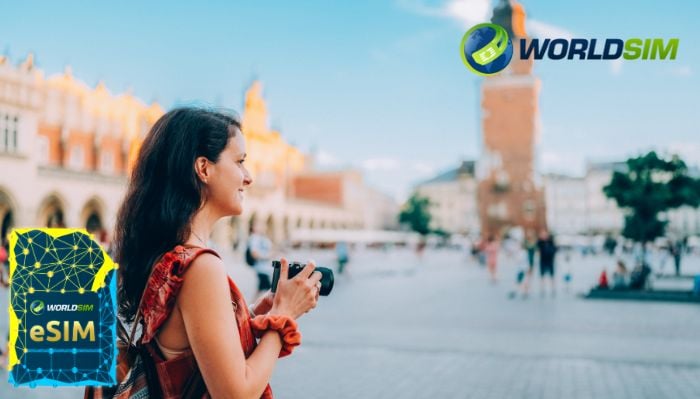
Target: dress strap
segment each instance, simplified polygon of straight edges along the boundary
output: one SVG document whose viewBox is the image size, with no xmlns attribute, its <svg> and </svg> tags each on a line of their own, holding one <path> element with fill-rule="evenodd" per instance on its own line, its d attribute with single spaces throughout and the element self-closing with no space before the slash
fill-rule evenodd
<svg viewBox="0 0 700 399">
<path fill-rule="evenodd" d="M 211 253 L 220 258 L 219 254 L 214 249 L 179 245 L 172 250 L 164 254 L 160 261 L 154 265 L 154 269 L 144 291 L 141 310 L 143 323 L 143 333 L 141 343 L 147 343 L 151 341 L 160 327 L 167 319 L 174 308 L 177 297 L 184 281 L 184 274 L 195 259 L 203 253 Z"/>
</svg>

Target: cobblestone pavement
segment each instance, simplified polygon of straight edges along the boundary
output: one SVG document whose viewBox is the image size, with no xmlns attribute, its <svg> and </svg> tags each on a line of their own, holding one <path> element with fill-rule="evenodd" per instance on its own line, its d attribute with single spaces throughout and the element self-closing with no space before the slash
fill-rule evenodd
<svg viewBox="0 0 700 399">
<path fill-rule="evenodd" d="M 508 299 L 516 271 L 514 261 L 503 255 L 499 284 L 489 284 L 485 271 L 461 253 L 450 251 L 428 251 L 420 261 L 411 252 L 400 251 L 354 253 L 348 276 L 339 276 L 331 296 L 322 299 L 317 309 L 299 320 L 304 342 L 293 355 L 280 361 L 273 376 L 272 385 L 277 398 L 679 398 L 700 398 L 700 306 L 693 304 L 583 300 L 577 294 L 592 285 L 603 266 L 612 269 L 614 259 L 601 256 L 584 258 L 574 256 L 569 264 L 560 263 L 558 271 L 570 270 L 574 278 L 568 291 L 560 283 L 556 295 L 540 296 L 537 281 L 529 298 Z M 17 389 L 7 386 L 7 372 L 0 372 L 0 398 L 80 397 L 82 389 Z M 245 293 L 250 296 L 254 288 L 253 274 L 244 265 L 229 269 Z M 295 253 L 293 259 L 304 260 L 311 256 L 324 266 L 332 263 L 331 252 Z M 700 272 L 700 259 L 688 258 L 685 267 L 689 272 Z M 6 314 L 1 314 L 0 331 L 7 331 Z M 6 309 L 6 300 L 3 296 L 2 309 Z"/>
</svg>

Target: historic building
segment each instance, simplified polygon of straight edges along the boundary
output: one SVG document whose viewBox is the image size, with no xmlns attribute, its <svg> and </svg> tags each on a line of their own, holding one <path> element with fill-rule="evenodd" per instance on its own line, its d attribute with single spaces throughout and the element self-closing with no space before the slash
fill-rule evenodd
<svg viewBox="0 0 700 399">
<path fill-rule="evenodd" d="M 228 225 L 229 229 L 218 229 L 223 242 L 231 241 L 237 244 L 245 240 L 255 222 L 266 225 L 267 234 L 277 243 L 286 243 L 294 240 L 294 231 L 301 229 L 366 229 L 364 209 L 373 207 L 365 201 L 367 189 L 360 174 L 350 171 L 331 174 L 310 170 L 308 158 L 296 148 L 285 142 L 280 133 L 269 127 L 269 117 L 261 83 L 256 80 L 246 92 L 242 119 L 243 131 L 246 137 L 248 157 L 246 163 L 255 181 L 250 189 L 243 215 L 221 223 Z"/>
<path fill-rule="evenodd" d="M 475 178 L 475 161 L 463 161 L 457 168 L 453 168 L 417 185 L 415 191 L 422 197 L 429 198 L 430 204 L 429 211 L 431 215 L 430 229 L 440 229 L 446 232 L 467 235 L 478 235 L 480 227 L 477 200 L 477 192 L 478 184 Z"/>
<path fill-rule="evenodd" d="M 547 205 L 547 221 L 550 229 L 558 234 L 620 234 L 624 225 L 624 211 L 618 207 L 615 201 L 604 195 L 603 188 L 610 182 L 615 171 L 624 172 L 627 167 L 625 162 L 588 162 L 584 176 L 580 177 L 551 174 L 544 176 L 544 182 Z M 668 212 L 661 216 L 669 221 L 666 232 L 668 236 L 682 237 L 693 235 L 700 235 L 700 209 L 695 209 L 685 206 Z M 695 169 L 691 169 L 691 174 L 700 175 Z"/>
<path fill-rule="evenodd" d="M 5 58 L 0 58 L 0 118 L 6 121 L 1 128 L 5 145 L 0 154 L 0 167 L 5 172 L 0 175 L 0 207 L 3 237 L 12 226 L 86 227 L 93 232 L 111 229 L 125 188 L 127 169 L 143 136 L 163 112 L 158 104 L 147 105 L 128 94 L 114 96 L 100 83 L 93 89 L 73 77 L 69 68 L 62 74 L 46 78 L 33 64 L 31 53 L 18 67 Z"/>
<path fill-rule="evenodd" d="M 69 67 L 62 73 L 47 78 L 35 67 L 30 54 L 22 63 L 14 65 L 4 57 L 0 57 L 0 169 L 0 226 L 3 238 L 12 227 L 81 227 L 93 232 L 112 232 L 117 212 L 126 189 L 127 177 L 144 137 L 164 111 L 158 103 L 146 104 L 129 93 L 114 95 L 100 82 L 93 88 L 73 76 Z M 376 210 L 368 200 L 374 191 L 364 185 L 361 174 L 342 173 L 342 189 L 332 193 L 338 201 L 327 201 L 329 192 L 314 186 L 313 176 L 318 176 L 317 172 L 308 170 L 306 156 L 293 146 L 285 142 L 280 132 L 270 129 L 267 122 L 269 117 L 260 82 L 254 82 L 246 92 L 242 118 L 243 132 L 246 138 L 248 155 L 247 164 L 255 181 L 247 194 L 245 213 L 239 217 L 222 220 L 213 231 L 213 240 L 222 248 L 245 239 L 252 223 L 257 220 L 266 225 L 270 236 L 277 243 L 287 242 L 293 229 L 364 229 L 373 219 L 368 214 Z"/>
<path fill-rule="evenodd" d="M 518 227 L 527 230 L 538 230 L 545 226 L 544 196 L 536 167 L 536 144 L 539 126 L 538 105 L 540 81 L 533 73 L 533 59 L 522 59 L 514 55 L 509 65 L 504 71 L 484 79 L 482 85 L 482 148 L 477 167 L 477 175 L 479 180 L 478 195 L 479 211 L 482 234 L 500 234 L 509 228 Z M 502 0 L 493 11 L 492 22 L 503 26 L 508 32 L 513 43 L 513 53 L 518 55 L 520 38 L 528 39 L 525 29 L 525 13 L 522 6 L 514 2 Z"/>
</svg>

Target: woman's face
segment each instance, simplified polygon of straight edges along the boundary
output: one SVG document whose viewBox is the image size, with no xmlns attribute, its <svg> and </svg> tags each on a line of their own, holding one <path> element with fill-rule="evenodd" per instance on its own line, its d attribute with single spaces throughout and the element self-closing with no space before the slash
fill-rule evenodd
<svg viewBox="0 0 700 399">
<path fill-rule="evenodd" d="M 244 164 L 246 156 L 246 150 L 245 141 L 241 132 L 237 130 L 235 135 L 230 138 L 227 145 L 220 155 L 218 162 L 214 164 L 210 163 L 211 172 L 210 177 L 207 182 L 208 190 L 207 204 L 212 206 L 214 211 L 224 216 L 233 215 L 240 215 L 243 210 L 244 189 L 252 183 L 252 179 Z"/>
</svg>

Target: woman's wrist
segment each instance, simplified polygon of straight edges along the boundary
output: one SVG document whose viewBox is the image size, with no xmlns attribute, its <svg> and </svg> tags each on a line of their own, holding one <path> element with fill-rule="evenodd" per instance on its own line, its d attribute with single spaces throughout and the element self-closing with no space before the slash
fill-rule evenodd
<svg viewBox="0 0 700 399">
<path fill-rule="evenodd" d="M 291 319 L 295 319 L 295 318 L 291 312 L 281 306 L 277 306 L 273 305 L 267 314 L 267 315 L 274 316 L 281 316 L 290 317 Z"/>
<path fill-rule="evenodd" d="M 295 320 L 287 315 L 273 314 L 260 315 L 251 320 L 251 327 L 256 337 L 261 338 L 269 332 L 273 332 L 277 333 L 282 343 L 282 347 L 280 351 L 279 357 L 283 357 L 291 354 L 292 350 L 301 343 L 301 334 L 299 333 L 297 324 Z"/>
</svg>

